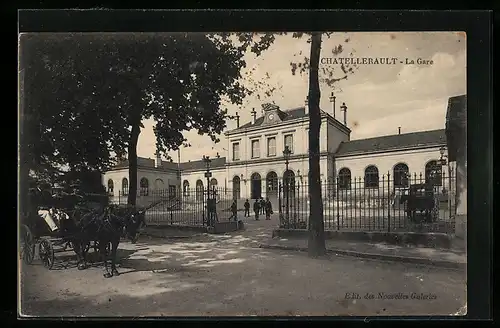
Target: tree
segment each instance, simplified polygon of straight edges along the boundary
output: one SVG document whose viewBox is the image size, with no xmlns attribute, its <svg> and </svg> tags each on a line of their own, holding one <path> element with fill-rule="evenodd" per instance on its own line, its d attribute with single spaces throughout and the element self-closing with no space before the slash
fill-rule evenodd
<svg viewBox="0 0 500 328">
<path fill-rule="evenodd" d="M 30 174 L 37 181 L 52 184 L 66 171 L 88 171 L 101 172 L 112 164 L 111 152 L 123 152 L 123 144 L 120 136 L 125 132 L 117 130 L 122 126 L 116 124 L 120 116 L 93 102 L 94 82 L 99 80 L 99 75 L 88 74 L 82 63 L 96 62 L 104 55 L 95 47 L 83 47 L 73 35 L 57 35 L 23 34 L 20 38 L 20 138 L 20 179 L 21 195 L 27 195 L 28 182 Z M 22 209 L 26 200 L 21 197 Z"/>
<path fill-rule="evenodd" d="M 292 71 L 293 75 L 298 68 L 300 73 L 308 71 L 309 75 L 309 88 L 308 95 L 309 117 L 309 184 L 310 208 L 308 246 L 308 254 L 312 257 L 320 256 L 326 254 L 324 228 L 323 205 L 320 175 L 320 149 L 319 145 L 320 139 L 321 117 L 321 111 L 319 106 L 321 97 L 320 88 L 320 81 L 333 88 L 337 82 L 343 80 L 347 79 L 349 74 L 352 74 L 357 66 L 344 63 L 340 65 L 341 72 L 338 76 L 335 67 L 321 69 L 323 76 L 320 80 L 319 74 L 320 70 L 319 67 L 322 39 L 322 33 L 318 32 L 313 32 L 308 35 L 307 42 L 311 44 L 309 61 L 306 57 L 302 63 L 291 63 Z M 343 46 L 340 44 L 332 49 L 332 55 L 336 56 L 343 52 Z M 302 38 L 304 33 L 293 33 L 294 38 Z M 323 33 L 329 38 L 333 33 Z M 345 39 L 344 42 L 349 42 L 349 39 Z"/>
<path fill-rule="evenodd" d="M 310 208 L 308 250 L 309 256 L 316 256 L 326 254 L 324 231 L 323 206 L 321 190 L 320 171 L 320 150 L 319 143 L 321 123 L 321 116 L 319 104 L 321 96 L 319 82 L 319 64 L 321 48 L 321 33 L 315 32 L 311 35 L 310 67 L 309 72 L 309 91 L 308 95 L 309 103 L 309 182 Z"/>
<path fill-rule="evenodd" d="M 238 82 L 241 68 L 245 66 L 243 56 L 248 48 L 257 55 L 270 45 L 275 37 L 270 36 L 255 40 L 253 33 L 240 33 L 235 36 L 227 33 L 205 35 L 192 33 L 154 34 L 130 34 L 73 34 L 53 36 L 27 35 L 21 39 L 22 65 L 26 72 L 25 87 L 26 108 L 23 112 L 25 137 L 23 141 L 24 167 L 36 170 L 66 166 L 72 171 L 94 169 L 101 172 L 113 163 L 113 153 L 120 157 L 127 153 L 129 164 L 129 204 L 135 204 L 137 185 L 137 145 L 143 119 L 152 118 L 156 121 L 155 131 L 159 153 L 177 149 L 185 140 L 181 132 L 195 128 L 201 134 L 207 134 L 217 143 L 217 136 L 224 128 L 227 111 L 220 108 L 222 97 L 233 103 L 238 103 L 250 91 Z"/>
<path fill-rule="evenodd" d="M 314 32 L 312 33 L 293 33 L 292 37 L 300 39 L 304 39 L 311 44 L 309 57 L 304 57 L 302 61 L 290 63 L 292 75 L 307 73 L 309 74 L 309 88 L 308 95 L 309 117 L 309 183 L 310 207 L 308 248 L 309 256 L 314 257 L 326 254 L 324 230 L 323 205 L 320 176 L 320 152 L 319 143 L 321 123 L 321 111 L 319 106 L 321 97 L 320 88 L 320 82 L 334 88 L 339 81 L 347 79 L 349 75 L 354 73 L 354 69 L 359 68 L 354 64 L 349 64 L 344 62 L 338 67 L 332 66 L 319 68 L 321 50 L 322 36 L 331 37 L 332 33 L 326 33 Z M 339 44 L 332 49 L 332 55 L 337 56 L 344 51 L 343 45 Z M 343 42 L 347 44 L 350 40 L 347 37 Z M 338 74 L 338 68 L 340 68 L 340 74 Z M 353 54 L 351 51 L 350 55 L 352 58 Z"/>
<path fill-rule="evenodd" d="M 130 132 L 126 137 L 129 172 L 129 188 L 128 203 L 135 206 L 137 189 L 137 146 L 143 119 L 153 118 L 156 124 L 154 131 L 156 136 L 158 152 L 165 155 L 168 150 L 176 150 L 187 141 L 182 132 L 194 129 L 201 135 L 206 134 L 215 142 L 219 141 L 218 136 L 226 126 L 227 110 L 221 108 L 221 100 L 225 97 L 229 102 L 239 104 L 249 91 L 238 82 L 241 68 L 245 66 L 243 56 L 249 46 L 254 53 L 258 54 L 272 43 L 273 38 L 262 38 L 254 42 L 252 34 L 239 33 L 236 39 L 227 33 L 206 35 L 190 33 L 178 33 L 158 36 L 147 35 L 128 41 L 112 39 L 107 40 L 116 50 L 109 59 L 110 72 L 115 74 L 110 78 L 120 85 L 121 94 L 112 96 L 117 100 L 114 106 L 122 109 Z"/>
</svg>

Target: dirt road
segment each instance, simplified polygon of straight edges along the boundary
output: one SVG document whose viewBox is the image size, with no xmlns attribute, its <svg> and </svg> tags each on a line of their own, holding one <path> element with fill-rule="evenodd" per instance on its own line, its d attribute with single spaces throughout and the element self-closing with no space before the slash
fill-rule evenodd
<svg viewBox="0 0 500 328">
<path fill-rule="evenodd" d="M 21 290 L 21 312 L 26 315 L 39 316 L 161 316 L 278 315 L 451 315 L 464 305 L 466 300 L 465 272 L 394 263 L 388 263 L 336 256 L 323 259 L 311 259 L 299 253 L 258 249 L 251 237 L 236 234 L 232 236 L 200 236 L 187 239 L 157 239 L 144 237 L 135 245 L 125 242 L 120 245 L 120 276 L 108 279 L 103 278 L 101 266 L 80 271 L 75 268 L 72 256 L 68 255 L 57 269 L 49 271 L 39 263 L 22 267 Z"/>
</svg>

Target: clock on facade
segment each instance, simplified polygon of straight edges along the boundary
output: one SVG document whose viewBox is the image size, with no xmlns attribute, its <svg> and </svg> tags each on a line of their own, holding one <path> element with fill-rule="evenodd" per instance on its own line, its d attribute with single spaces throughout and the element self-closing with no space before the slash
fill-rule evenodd
<svg viewBox="0 0 500 328">
<path fill-rule="evenodd" d="M 269 114 L 268 117 L 268 119 L 272 121 L 274 119 L 274 115 L 273 114 Z"/>
</svg>

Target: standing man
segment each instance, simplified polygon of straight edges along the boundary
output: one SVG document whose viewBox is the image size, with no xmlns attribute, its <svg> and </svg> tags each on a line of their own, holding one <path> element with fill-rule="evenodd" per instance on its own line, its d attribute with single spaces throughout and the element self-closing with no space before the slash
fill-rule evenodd
<svg viewBox="0 0 500 328">
<path fill-rule="evenodd" d="M 247 198 L 244 204 L 244 217 L 248 217 L 250 216 L 249 214 L 250 204 L 248 199 Z"/>
<path fill-rule="evenodd" d="M 264 216 L 265 212 L 265 206 L 266 202 L 262 196 L 260 199 L 260 204 L 261 214 L 263 214 Z"/>
<path fill-rule="evenodd" d="M 237 219 L 237 207 L 236 200 L 233 200 L 233 202 L 231 206 L 232 217 L 230 218 L 233 218 L 236 223 Z"/>
<path fill-rule="evenodd" d="M 253 206 L 254 211 L 255 215 L 255 220 L 259 220 L 260 204 L 259 199 L 256 199 Z"/>
<path fill-rule="evenodd" d="M 272 206 L 272 205 L 268 197 L 266 197 L 265 204 L 265 208 L 266 220 L 270 220 L 270 217 L 272 213 L 273 215 Z"/>
</svg>

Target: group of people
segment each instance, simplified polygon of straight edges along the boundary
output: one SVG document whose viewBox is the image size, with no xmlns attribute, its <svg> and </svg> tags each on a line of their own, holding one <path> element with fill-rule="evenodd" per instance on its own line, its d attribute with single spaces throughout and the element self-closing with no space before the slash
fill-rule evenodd
<svg viewBox="0 0 500 328">
<path fill-rule="evenodd" d="M 270 216 L 273 214 L 272 205 L 268 197 L 265 199 L 261 198 L 259 199 L 255 199 L 253 206 L 254 214 L 255 216 L 255 220 L 259 220 L 259 214 L 266 214 L 266 220 L 270 220 Z M 231 206 L 232 218 L 237 222 L 237 204 L 235 199 Z M 244 204 L 244 217 L 250 217 L 250 203 L 247 198 Z"/>
<path fill-rule="evenodd" d="M 259 199 L 255 199 L 253 206 L 254 216 L 255 214 L 255 220 L 259 220 L 259 215 L 261 214 L 265 214 L 266 216 L 266 220 L 270 220 L 271 213 L 272 214 L 273 214 L 272 205 L 269 199 L 270 198 L 263 199 L 262 197 Z M 244 216 L 246 217 L 250 217 L 250 204 L 248 199 L 247 198 L 244 204 Z"/>
</svg>

